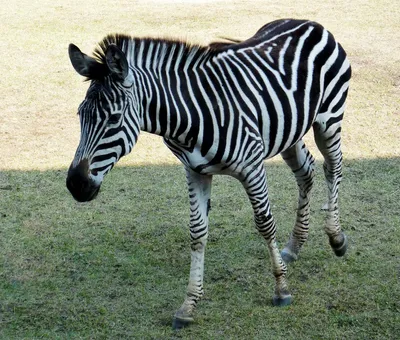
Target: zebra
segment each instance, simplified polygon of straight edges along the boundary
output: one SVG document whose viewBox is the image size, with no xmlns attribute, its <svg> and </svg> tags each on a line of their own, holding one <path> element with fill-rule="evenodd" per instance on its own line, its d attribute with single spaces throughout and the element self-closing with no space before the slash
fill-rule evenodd
<svg viewBox="0 0 400 340">
<path fill-rule="evenodd" d="M 211 188 L 213 175 L 220 174 L 232 176 L 241 182 L 253 208 L 256 227 L 267 243 L 275 279 L 275 289 L 272 302 L 276 306 L 286 306 L 292 302 L 287 280 L 287 264 L 298 259 L 299 253 L 308 236 L 310 209 L 310 198 L 314 175 L 315 160 L 303 141 L 303 136 L 313 128 L 315 142 L 324 159 L 324 172 L 328 190 L 327 217 L 325 229 L 332 249 L 337 256 L 344 256 L 349 242 L 339 223 L 338 191 L 342 176 L 341 127 L 351 74 L 351 67 L 344 50 L 331 33 L 318 23 L 306 20 L 282 19 L 266 24 L 250 38 L 242 42 L 216 43 L 204 46 L 173 39 L 139 38 L 121 34 L 109 34 L 98 45 L 90 57 L 73 44 L 69 44 L 69 56 L 74 69 L 90 83 L 86 96 L 78 108 L 81 130 L 80 141 L 67 175 L 66 186 L 77 201 L 90 201 L 96 197 L 104 177 L 121 157 L 130 153 L 136 143 L 141 130 L 162 136 L 166 145 L 183 164 L 186 171 L 190 208 L 190 236 L 191 258 L 189 281 L 184 302 L 174 315 L 173 328 L 179 329 L 193 322 L 196 305 L 203 295 L 204 252 L 207 243 Z M 298 187 L 298 206 L 295 224 L 287 243 L 280 254 L 276 238 L 276 223 L 271 212 L 264 161 L 278 154 L 281 155 L 293 173 Z"/>
</svg>

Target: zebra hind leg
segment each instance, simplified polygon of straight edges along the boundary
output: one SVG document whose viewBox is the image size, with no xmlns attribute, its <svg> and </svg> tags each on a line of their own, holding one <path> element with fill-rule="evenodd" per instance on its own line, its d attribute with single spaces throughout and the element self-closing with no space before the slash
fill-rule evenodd
<svg viewBox="0 0 400 340">
<path fill-rule="evenodd" d="M 291 262 L 297 260 L 299 252 L 302 246 L 308 238 L 310 211 L 310 193 L 313 185 L 314 171 L 314 164 L 315 160 L 302 140 L 281 154 L 285 161 L 291 169 L 296 179 L 299 191 L 297 215 L 295 225 L 288 242 L 281 253 L 282 257 L 286 264 Z"/>
<path fill-rule="evenodd" d="M 341 140 L 341 119 L 325 119 L 326 114 L 320 114 L 314 124 L 314 135 L 316 143 L 324 158 L 324 172 L 328 190 L 327 218 L 325 230 L 329 238 L 330 245 L 334 252 L 338 256 L 343 256 L 346 252 L 348 243 L 346 235 L 342 232 L 339 221 L 338 191 L 342 176 L 342 163 Z M 339 118 L 343 115 L 343 111 L 338 113 Z"/>
<path fill-rule="evenodd" d="M 287 269 L 285 262 L 283 261 L 276 242 L 276 226 L 275 221 L 271 213 L 267 186 L 265 169 L 262 162 L 261 165 L 255 168 L 252 168 L 241 180 L 242 183 L 247 193 L 253 208 L 256 227 L 267 243 L 271 261 L 273 274 L 275 278 L 275 293 L 272 301 L 274 306 L 285 306 L 291 304 L 292 298 L 288 289 L 286 277 Z"/>
<path fill-rule="evenodd" d="M 189 192 L 190 206 L 190 225 L 191 247 L 191 259 L 190 274 L 186 297 L 183 303 L 179 309 L 175 314 L 173 322 L 173 329 L 180 329 L 185 327 L 194 321 L 194 313 L 197 303 L 203 295 L 204 255 L 208 234 L 208 213 L 211 190 L 212 176 L 207 176 L 198 174 L 187 168 L 187 179 Z"/>
</svg>

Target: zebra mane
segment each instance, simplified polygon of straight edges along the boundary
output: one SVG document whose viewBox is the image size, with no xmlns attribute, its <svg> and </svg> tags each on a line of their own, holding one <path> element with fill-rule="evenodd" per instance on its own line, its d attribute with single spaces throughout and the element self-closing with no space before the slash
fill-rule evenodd
<svg viewBox="0 0 400 340">
<path fill-rule="evenodd" d="M 93 53 L 94 57 L 102 64 L 106 64 L 106 56 L 105 56 L 107 49 L 109 45 L 114 44 L 118 46 L 121 50 L 125 42 L 126 43 L 134 38 L 124 34 L 110 34 L 106 36 L 105 36 L 102 41 L 99 42 Z"/>
<path fill-rule="evenodd" d="M 96 70 L 96 74 L 92 75 L 89 80 L 101 80 L 108 76 L 110 73 L 106 64 L 106 52 L 109 45 L 114 44 L 118 46 L 122 50 L 126 50 L 126 48 L 129 44 L 133 44 L 137 45 L 142 44 L 149 46 L 152 44 L 161 44 L 168 48 L 166 49 L 177 47 L 183 47 L 184 54 L 188 55 L 192 53 L 201 54 L 204 56 L 214 56 L 219 53 L 238 43 L 239 41 L 223 38 L 221 38 L 230 42 L 213 42 L 208 45 L 193 44 L 186 41 L 177 39 L 155 38 L 151 38 L 147 37 L 143 38 L 138 38 L 123 34 L 109 34 L 100 41 L 92 53 L 94 57 L 99 64 Z"/>
</svg>

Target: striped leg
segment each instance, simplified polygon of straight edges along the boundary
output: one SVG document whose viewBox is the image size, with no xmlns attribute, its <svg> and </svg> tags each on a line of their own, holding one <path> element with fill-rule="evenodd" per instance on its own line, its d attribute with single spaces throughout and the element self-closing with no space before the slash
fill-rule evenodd
<svg viewBox="0 0 400 340">
<path fill-rule="evenodd" d="M 300 249 L 308 237 L 310 210 L 310 193 L 313 185 L 314 171 L 314 164 L 315 160 L 302 140 L 298 142 L 298 143 L 282 153 L 282 157 L 291 169 L 295 176 L 299 191 L 297 215 L 295 225 L 288 242 L 283 250 L 281 254 L 283 259 L 287 263 L 297 260 Z"/>
<path fill-rule="evenodd" d="M 193 316 L 196 305 L 203 294 L 204 255 L 208 234 L 208 214 L 211 190 L 212 176 L 200 175 L 187 168 L 187 179 L 189 192 L 190 206 L 190 225 L 191 247 L 191 262 L 189 283 L 187 289 L 187 295 L 180 309 L 175 313 L 173 325 L 173 329 L 179 329 L 186 326 L 193 321 Z"/>
<path fill-rule="evenodd" d="M 289 305 L 291 302 L 291 296 L 288 289 L 286 279 L 287 268 L 286 265 L 282 259 L 276 241 L 276 224 L 270 210 L 270 205 L 268 197 L 268 192 L 265 169 L 262 163 L 260 166 L 251 170 L 241 181 L 248 195 L 254 211 L 255 222 L 257 229 L 265 239 L 267 243 L 272 265 L 272 270 L 276 280 L 275 291 L 275 295 L 273 299 L 273 304 L 276 306 L 280 306 Z"/>
<path fill-rule="evenodd" d="M 341 121 L 337 119 L 331 119 L 333 123 L 329 125 L 330 120 L 325 118 L 326 114 L 321 114 L 314 125 L 314 134 L 316 143 L 324 158 L 324 170 L 326 181 L 328 188 L 328 199 L 327 220 L 325 230 L 329 238 L 330 245 L 337 256 L 343 256 L 347 249 L 347 237 L 341 230 L 339 222 L 338 195 L 339 186 L 342 178 L 342 164 L 341 141 Z"/>
</svg>

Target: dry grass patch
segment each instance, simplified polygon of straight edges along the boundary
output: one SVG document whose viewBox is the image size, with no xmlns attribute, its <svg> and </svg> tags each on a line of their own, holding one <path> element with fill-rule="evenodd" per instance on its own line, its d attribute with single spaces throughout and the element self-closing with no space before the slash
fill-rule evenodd
<svg viewBox="0 0 400 340">
<path fill-rule="evenodd" d="M 400 46 L 398 35 L 400 28 L 400 15 L 395 2 L 389 1 L 337 1 L 331 4 L 313 0 L 300 5 L 297 1 L 291 0 L 281 4 L 262 1 L 199 1 L 195 2 L 179 1 L 138 1 L 122 1 L 112 4 L 106 1 L 57 1 L 43 0 L 36 2 L 24 0 L 7 2 L 0 10 L 1 33 L 0 66 L 2 73 L 2 99 L 0 103 L 0 156 L 2 169 L 42 169 L 66 167 L 72 158 L 79 139 L 79 124 L 75 113 L 87 87 L 72 69 L 67 54 L 68 43 L 73 42 L 89 53 L 103 36 L 112 32 L 120 32 L 140 36 L 159 36 L 178 37 L 198 43 L 207 43 L 222 35 L 237 38 L 247 38 L 267 22 L 278 18 L 287 17 L 307 18 L 319 21 L 328 28 L 345 47 L 353 64 L 354 72 L 345 120 L 344 139 L 344 150 L 347 158 L 366 158 L 399 156 L 400 150 L 397 135 L 397 128 L 400 124 L 399 92 Z M 176 162 L 158 138 L 145 136 L 124 164 L 167 163 Z"/>
</svg>

